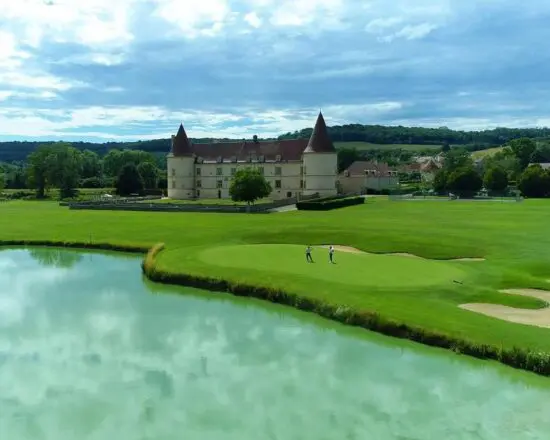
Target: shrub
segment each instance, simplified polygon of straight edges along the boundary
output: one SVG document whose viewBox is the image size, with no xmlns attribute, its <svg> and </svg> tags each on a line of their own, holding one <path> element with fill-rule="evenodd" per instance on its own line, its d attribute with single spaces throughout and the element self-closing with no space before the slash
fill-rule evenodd
<svg viewBox="0 0 550 440">
<path fill-rule="evenodd" d="M 532 165 L 525 169 L 520 178 L 518 184 L 519 189 L 524 196 L 536 198 L 539 197 L 547 197 L 550 193 L 550 173 L 542 168 L 540 165 Z"/>
<path fill-rule="evenodd" d="M 473 167 L 466 167 L 462 168 L 458 168 L 449 175 L 447 179 L 446 186 L 448 190 L 463 197 L 473 197 L 481 188 L 483 183 L 481 178 Z"/>
<path fill-rule="evenodd" d="M 359 197 L 337 198 L 333 198 L 317 199 L 306 201 L 296 203 L 297 210 L 308 210 L 323 211 L 335 209 L 354 205 L 363 204 L 365 201 L 365 197 Z"/>
</svg>

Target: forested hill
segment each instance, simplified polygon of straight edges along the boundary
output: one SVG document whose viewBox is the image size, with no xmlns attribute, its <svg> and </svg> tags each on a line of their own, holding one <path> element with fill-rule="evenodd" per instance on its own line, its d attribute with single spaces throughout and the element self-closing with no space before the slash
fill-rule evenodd
<svg viewBox="0 0 550 440">
<path fill-rule="evenodd" d="M 374 144 L 405 144 L 428 145 L 441 145 L 446 144 L 468 146 L 472 151 L 501 145 L 512 139 L 523 137 L 534 138 L 545 138 L 550 137 L 550 128 L 522 129 L 499 128 L 490 130 L 468 132 L 449 129 L 445 127 L 435 128 L 351 124 L 347 125 L 329 127 L 329 132 L 334 142 L 366 142 Z M 138 149 L 153 153 L 167 153 L 170 148 L 170 139 L 157 139 L 153 140 L 134 142 L 111 142 L 103 143 L 75 142 L 71 143 L 77 148 L 90 150 L 102 155 L 112 149 Z M 25 159 L 37 146 L 49 142 L 0 142 L 0 161 L 20 161 Z M 287 133 L 278 137 L 278 139 L 307 138 L 311 135 L 312 127 L 292 133 Z M 212 139 L 192 139 L 192 141 L 200 143 L 212 141 Z"/>
</svg>

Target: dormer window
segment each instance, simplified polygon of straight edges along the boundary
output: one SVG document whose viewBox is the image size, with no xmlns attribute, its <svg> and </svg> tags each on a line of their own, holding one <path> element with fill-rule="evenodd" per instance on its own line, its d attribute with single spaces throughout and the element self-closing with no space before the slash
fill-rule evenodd
<svg viewBox="0 0 550 440">
<path fill-rule="evenodd" d="M 196 158 L 197 163 L 203 163 L 203 158 L 201 157 L 197 157 L 197 160 Z"/>
<path fill-rule="evenodd" d="M 279 162 L 281 161 L 281 156 L 282 155 L 278 154 L 275 159 L 278 163 Z"/>
<path fill-rule="evenodd" d="M 265 157 L 264 155 L 260 155 L 258 160 L 260 161 L 258 162 L 265 162 Z"/>
<path fill-rule="evenodd" d="M 351 176 L 350 175 L 350 171 L 349 170 L 345 170 L 344 172 L 344 176 L 347 177 Z"/>
<path fill-rule="evenodd" d="M 222 156 L 218 156 L 217 159 L 217 163 L 222 163 L 223 159 Z"/>
<path fill-rule="evenodd" d="M 231 160 L 232 163 L 236 163 L 237 161 L 237 156 L 232 156 L 230 160 Z"/>
</svg>

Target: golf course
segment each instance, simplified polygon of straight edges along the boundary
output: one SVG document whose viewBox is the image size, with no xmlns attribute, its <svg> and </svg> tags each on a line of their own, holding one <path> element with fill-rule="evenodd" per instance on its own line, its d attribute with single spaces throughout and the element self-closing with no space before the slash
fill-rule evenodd
<svg viewBox="0 0 550 440">
<path fill-rule="evenodd" d="M 550 343 L 545 295 L 550 286 L 550 238 L 545 220 L 550 214 L 550 201 L 528 200 L 521 203 L 476 202 L 460 201 L 424 202 L 390 201 L 384 198 L 369 198 L 365 204 L 326 212 L 296 211 L 257 215 L 250 214 L 179 213 L 71 210 L 49 201 L 11 201 L 0 205 L 0 240 L 4 245 L 25 244 L 45 244 L 82 246 L 144 251 L 154 247 L 145 260 L 144 271 L 154 280 L 205 287 L 213 286 L 213 290 L 228 290 L 242 296 L 255 296 L 317 312 L 320 305 L 376 316 L 377 324 L 366 326 L 350 318 L 349 323 L 394 335 L 470 353 L 474 351 L 522 350 L 540 362 L 550 357 Z M 313 263 L 306 263 L 305 247 L 312 245 Z M 335 246 L 334 265 L 328 262 L 328 245 Z M 453 340 L 453 344 L 427 341 L 442 338 Z M 393 323 L 393 334 L 382 323 Z M 284 294 L 295 299 L 276 300 Z M 330 317 L 335 313 L 321 312 L 322 316 Z M 255 288 L 264 294 L 249 293 Z"/>
</svg>

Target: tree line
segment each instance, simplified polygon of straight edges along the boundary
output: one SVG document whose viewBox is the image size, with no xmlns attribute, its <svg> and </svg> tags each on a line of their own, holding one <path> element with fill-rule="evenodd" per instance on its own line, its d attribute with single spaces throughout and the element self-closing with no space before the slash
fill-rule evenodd
<svg viewBox="0 0 550 440">
<path fill-rule="evenodd" d="M 511 141 L 500 151 L 493 155 L 488 156 L 476 162 L 465 149 L 453 149 L 445 153 L 445 160 L 442 169 L 436 173 L 433 183 L 433 190 L 438 193 L 450 192 L 462 196 L 472 196 L 484 188 L 491 194 L 501 195 L 507 192 L 511 187 L 516 187 L 525 197 L 550 197 L 550 170 L 543 168 L 540 163 L 550 162 L 550 147 L 546 144 L 538 144 L 530 138 L 519 138 Z"/>
<path fill-rule="evenodd" d="M 348 124 L 328 127 L 329 134 L 334 142 L 367 142 L 375 144 L 383 144 L 446 145 L 463 146 L 472 151 L 503 145 L 514 139 L 522 138 L 543 139 L 550 137 L 550 128 L 498 128 L 490 130 L 476 131 L 468 131 L 452 130 L 446 127 L 434 128 Z M 166 154 L 170 149 L 170 138 L 131 142 L 110 142 L 104 143 L 82 142 L 72 142 L 73 147 L 79 150 L 89 150 L 101 156 L 106 154 L 113 149 L 121 150 L 128 149 L 145 151 L 160 156 Z M 57 143 L 51 142 L 8 141 L 10 142 L 0 142 L 0 162 L 22 161 L 40 145 Z M 298 131 L 285 133 L 276 139 L 310 138 L 313 128 L 305 128 Z M 201 143 L 219 141 L 236 141 L 236 139 L 192 138 L 193 143 Z M 159 161 L 158 166 L 163 166 Z"/>
<path fill-rule="evenodd" d="M 6 163 L 0 163 L 0 187 L 10 189 L 31 189 L 35 191 L 37 198 L 43 198 L 50 189 L 54 188 L 59 189 L 60 198 L 70 198 L 75 196 L 77 188 L 94 188 L 115 187 L 120 194 L 124 196 L 124 182 L 120 181 L 122 176 L 132 173 L 139 183 L 133 186 L 139 193 L 148 190 L 161 190 L 167 187 L 165 171 L 160 169 L 157 158 L 147 151 L 126 149 L 122 150 L 113 149 L 103 156 L 87 149 L 81 150 L 68 143 L 61 142 L 41 145 L 29 154 L 24 162 Z"/>
<path fill-rule="evenodd" d="M 377 144 L 447 145 L 467 147 L 469 151 L 474 151 L 502 145 L 519 138 L 544 139 L 550 137 L 550 128 L 497 128 L 489 130 L 475 131 L 469 131 L 453 130 L 446 127 L 432 128 L 376 125 L 349 124 L 337 126 L 327 127 L 333 142 L 365 142 Z M 293 132 L 289 132 L 279 137 L 279 139 L 310 138 L 313 128 L 307 128 Z"/>
</svg>

